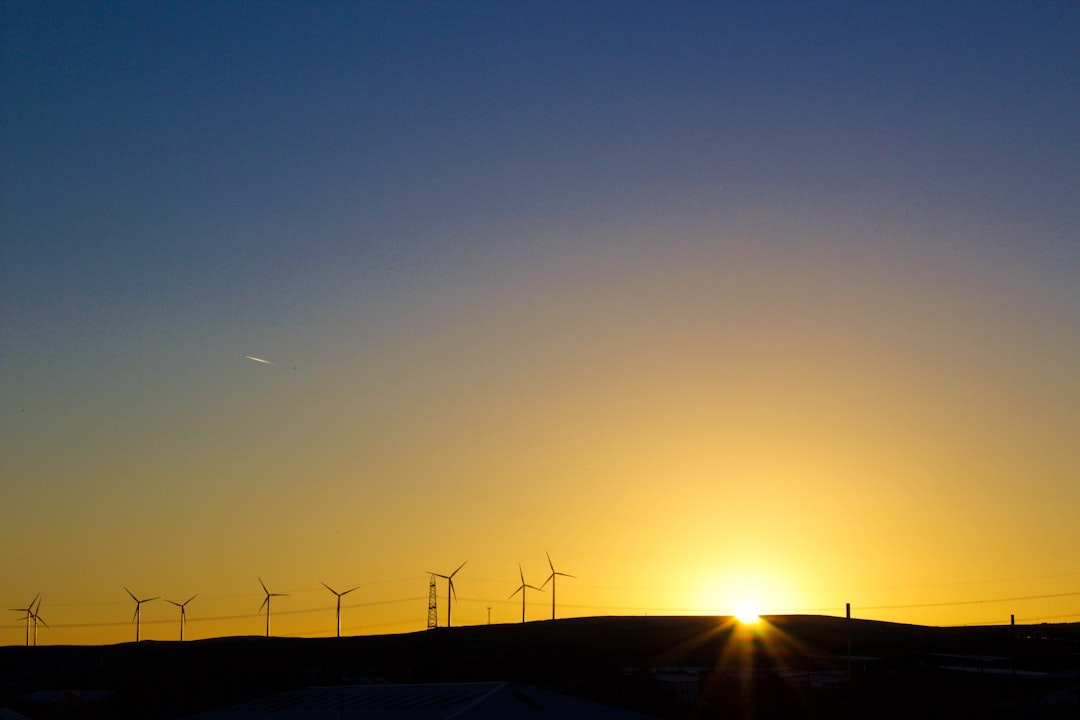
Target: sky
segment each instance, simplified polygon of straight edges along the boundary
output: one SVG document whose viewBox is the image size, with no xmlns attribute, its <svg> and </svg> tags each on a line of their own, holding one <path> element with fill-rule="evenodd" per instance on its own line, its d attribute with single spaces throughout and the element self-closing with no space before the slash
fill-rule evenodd
<svg viewBox="0 0 1080 720">
<path fill-rule="evenodd" d="M 19 612 L 40 592 L 43 645 L 133 641 L 131 597 L 190 598 L 185 639 L 265 633 L 260 577 L 273 592 L 272 635 L 332 636 L 335 600 L 322 583 L 343 591 L 343 634 L 414 632 L 426 628 L 430 572 L 456 574 L 453 625 L 520 621 L 519 570 L 536 586 L 558 569 L 556 616 L 816 613 L 938 625 L 1080 620 L 1080 45 L 1080 6 L 1067 2 L 626 2 L 2 3 L 0 7 L 0 455 L 0 645 L 27 641 Z M 175 639 L 179 611 L 160 599 L 142 606 L 141 638 Z M 552 617 L 551 585 L 526 597 L 529 621 Z M 439 623 L 446 623 L 447 583 L 438 580 Z"/>
</svg>

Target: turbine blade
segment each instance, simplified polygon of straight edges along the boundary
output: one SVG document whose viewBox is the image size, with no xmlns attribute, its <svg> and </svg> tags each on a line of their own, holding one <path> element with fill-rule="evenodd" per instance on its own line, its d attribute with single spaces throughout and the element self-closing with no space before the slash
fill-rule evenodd
<svg viewBox="0 0 1080 720">
<path fill-rule="evenodd" d="M 358 589 L 361 586 L 357 586 L 352 588 L 341 593 L 342 596 L 346 595 Z"/>
<path fill-rule="evenodd" d="M 519 564 L 519 575 L 521 579 L 523 585 L 524 585 L 524 581 L 523 572 L 520 562 Z"/>
<path fill-rule="evenodd" d="M 125 586 L 124 587 L 125 591 L 131 596 L 131 598 L 137 602 L 139 602 L 138 598 L 132 592 L 132 591 Z"/>
<path fill-rule="evenodd" d="M 262 580 L 260 576 L 258 579 L 259 579 L 260 584 L 266 593 L 269 594 L 269 592 L 265 584 Z"/>
<path fill-rule="evenodd" d="M 185 606 L 197 597 L 198 593 L 196 593 L 196 594 L 187 599 L 182 605 Z"/>
<path fill-rule="evenodd" d="M 508 598 L 508 600 L 513 598 L 518 592 L 522 592 L 525 586 L 526 585 L 522 585 L 522 586 L 515 590 Z"/>
<path fill-rule="evenodd" d="M 325 582 L 321 582 L 322 585 L 331 592 L 336 595 L 339 595 L 339 593 L 327 584 Z"/>
<path fill-rule="evenodd" d="M 453 583 L 452 577 L 448 579 L 449 587 L 449 591 L 453 596 L 454 599 L 456 599 L 456 590 Z"/>
<path fill-rule="evenodd" d="M 546 585 L 550 582 L 552 582 L 555 576 L 555 575 L 554 571 L 544 582 L 541 587 L 541 588 L 546 587 Z"/>
<path fill-rule="evenodd" d="M 549 567 L 550 567 L 553 573 L 554 573 L 554 567 L 550 557 L 550 555 L 546 550 L 545 552 L 546 556 L 549 563 Z"/>
<path fill-rule="evenodd" d="M 258 612 L 260 612 L 268 605 L 270 597 L 270 595 L 267 595 L 260 606 Z"/>
<path fill-rule="evenodd" d="M 467 562 L 468 561 L 464 561 L 457 569 L 455 569 L 453 573 L 450 574 L 450 577 L 453 577 L 456 573 L 462 569 Z"/>
<path fill-rule="evenodd" d="M 166 598 L 165 601 L 178 607 L 183 608 L 183 605 L 180 603 Z"/>
<path fill-rule="evenodd" d="M 577 579 L 576 578 L 576 576 L 570 574 L 559 572 L 558 572 L 554 574 L 556 574 L 560 576 L 568 577 Z"/>
</svg>

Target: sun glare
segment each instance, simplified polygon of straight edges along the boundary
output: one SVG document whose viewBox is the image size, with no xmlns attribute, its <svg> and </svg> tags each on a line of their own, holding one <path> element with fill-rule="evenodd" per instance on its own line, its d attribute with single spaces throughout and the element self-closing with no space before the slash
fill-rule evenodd
<svg viewBox="0 0 1080 720">
<path fill-rule="evenodd" d="M 751 625 L 757 623 L 760 619 L 759 613 L 756 609 L 746 606 L 744 606 L 736 610 L 735 616 L 739 623 L 745 625 Z"/>
<path fill-rule="evenodd" d="M 716 569 L 710 568 L 708 574 L 703 573 L 702 582 L 698 595 L 698 607 L 709 609 L 710 614 L 730 618 L 739 625 L 749 628 L 762 625 L 768 621 L 761 619 L 762 613 L 776 612 L 776 608 L 789 606 L 790 601 L 787 581 L 768 567 L 765 562 L 760 568 L 752 566 Z"/>
</svg>

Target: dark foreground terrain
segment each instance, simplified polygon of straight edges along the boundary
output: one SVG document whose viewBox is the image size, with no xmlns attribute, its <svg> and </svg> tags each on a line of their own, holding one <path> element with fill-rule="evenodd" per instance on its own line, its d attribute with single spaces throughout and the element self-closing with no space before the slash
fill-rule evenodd
<svg viewBox="0 0 1080 720">
<path fill-rule="evenodd" d="M 446 629 L 409 634 L 325 639 L 227 638 L 176 643 L 156 642 L 89 647 L 82 646 L 0 647 L 0 705 L 32 718 L 176 718 L 292 689 L 317 685 L 452 682 L 506 680 L 665 718 L 973 718 L 1080 718 L 1080 624 L 997 627 L 936 628 L 813 616 L 783 616 L 746 629 L 722 618 L 678 617 L 609 617 Z"/>
</svg>

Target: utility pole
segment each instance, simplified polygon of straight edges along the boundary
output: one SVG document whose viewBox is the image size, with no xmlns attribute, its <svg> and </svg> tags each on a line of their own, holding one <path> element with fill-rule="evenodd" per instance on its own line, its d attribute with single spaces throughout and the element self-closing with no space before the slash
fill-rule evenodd
<svg viewBox="0 0 1080 720">
<path fill-rule="evenodd" d="M 437 628 L 438 624 L 437 615 L 437 603 L 436 580 L 435 575 L 430 575 L 427 621 L 427 628 L 430 630 Z"/>
<path fill-rule="evenodd" d="M 852 641 L 851 606 L 850 601 L 846 605 L 846 618 L 847 640 L 847 677 L 849 684 L 852 676 L 852 651 L 851 649 Z"/>
<path fill-rule="evenodd" d="M 1016 651 L 1017 637 L 1016 633 L 1015 614 L 1010 614 L 1010 625 L 1009 648 L 1012 658 L 1012 676 L 1015 692 L 1015 686 L 1017 670 L 1016 666 L 1017 664 Z"/>
<path fill-rule="evenodd" d="M 487 608 L 487 624 L 490 625 L 491 623 L 491 611 L 492 609 L 489 605 Z"/>
</svg>

